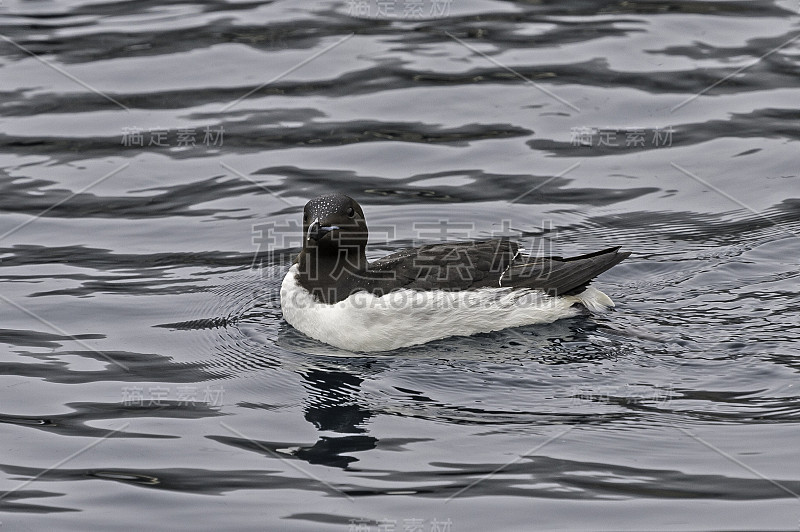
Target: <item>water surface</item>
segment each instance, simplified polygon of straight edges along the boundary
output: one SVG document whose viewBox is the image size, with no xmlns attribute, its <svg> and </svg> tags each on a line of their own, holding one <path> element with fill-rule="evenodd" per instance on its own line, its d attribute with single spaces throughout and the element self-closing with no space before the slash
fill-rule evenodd
<svg viewBox="0 0 800 532">
<path fill-rule="evenodd" d="M 478 1 L 418 2 L 19 1 L 0 3 L 0 305 L 0 374 L 2 438 L 0 521 L 10 529 L 331 530 L 796 530 L 800 521 L 800 394 L 798 390 L 800 213 L 798 186 L 800 6 L 793 1 L 571 2 Z M 306 338 L 282 321 L 277 288 L 299 243 L 298 226 L 304 202 L 330 190 L 353 195 L 363 206 L 372 230 L 370 258 L 421 243 L 509 235 L 536 253 L 577 254 L 618 244 L 634 254 L 595 282 L 617 302 L 615 311 L 371 355 L 347 353 Z"/>
</svg>

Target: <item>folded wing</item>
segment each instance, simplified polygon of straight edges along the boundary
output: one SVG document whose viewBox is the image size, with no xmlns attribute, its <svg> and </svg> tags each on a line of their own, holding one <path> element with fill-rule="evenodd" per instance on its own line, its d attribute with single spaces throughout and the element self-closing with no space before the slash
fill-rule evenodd
<svg viewBox="0 0 800 532">
<path fill-rule="evenodd" d="M 391 285 L 390 289 L 405 288 L 416 290 L 431 290 L 435 289 L 454 290 L 474 289 L 489 286 L 498 286 L 498 282 L 503 273 L 512 265 L 519 249 L 517 244 L 506 239 L 495 239 L 486 241 L 470 242 L 460 242 L 426 245 L 419 248 L 409 249 L 387 256 L 372 263 L 369 269 L 377 276 L 391 274 Z"/>
<path fill-rule="evenodd" d="M 373 291 L 384 293 L 401 288 L 426 291 L 435 289 L 450 290 L 465 290 L 489 287 L 504 287 L 538 289 L 552 295 L 570 295 L 582 292 L 593 278 L 625 259 L 631 253 L 619 251 L 619 247 L 612 248 L 589 254 L 569 258 L 557 257 L 528 258 L 520 256 L 518 245 L 505 238 L 474 242 L 460 242 L 428 245 L 399 252 L 373 262 L 369 268 L 373 282 Z"/>
</svg>

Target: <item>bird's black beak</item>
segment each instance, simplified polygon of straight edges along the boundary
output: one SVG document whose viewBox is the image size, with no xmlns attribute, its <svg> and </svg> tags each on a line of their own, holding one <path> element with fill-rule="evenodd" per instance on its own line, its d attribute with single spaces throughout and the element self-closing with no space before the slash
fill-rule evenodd
<svg viewBox="0 0 800 532">
<path fill-rule="evenodd" d="M 322 238 L 328 233 L 339 228 L 338 226 L 332 225 L 328 226 L 324 226 L 320 224 L 319 219 L 315 219 L 309 226 L 308 228 L 306 237 L 307 241 L 313 240 L 318 241 Z"/>
</svg>

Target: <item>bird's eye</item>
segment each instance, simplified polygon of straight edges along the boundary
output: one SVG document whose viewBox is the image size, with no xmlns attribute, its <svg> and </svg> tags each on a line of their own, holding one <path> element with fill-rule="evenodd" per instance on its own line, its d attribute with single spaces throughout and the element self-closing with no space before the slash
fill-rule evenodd
<svg viewBox="0 0 800 532">
<path fill-rule="evenodd" d="M 350 218 L 354 218 L 355 214 L 355 210 L 351 207 L 347 209 L 347 216 Z"/>
</svg>

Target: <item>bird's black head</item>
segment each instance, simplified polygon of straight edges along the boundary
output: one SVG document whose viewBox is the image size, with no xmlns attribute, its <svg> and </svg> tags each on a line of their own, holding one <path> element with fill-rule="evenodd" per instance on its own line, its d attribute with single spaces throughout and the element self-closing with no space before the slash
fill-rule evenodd
<svg viewBox="0 0 800 532">
<path fill-rule="evenodd" d="M 299 259 L 302 270 L 319 280 L 337 279 L 342 273 L 361 271 L 367 267 L 366 255 L 365 251 L 368 238 L 368 230 L 362 208 L 354 199 L 342 194 L 329 194 L 312 199 L 305 206 L 303 216 L 303 251 Z"/>
<path fill-rule="evenodd" d="M 304 208 L 303 221 L 303 226 L 305 238 L 303 247 L 316 246 L 323 248 L 340 247 L 344 245 L 361 245 L 365 246 L 368 238 L 368 231 L 362 208 L 354 199 L 342 194 L 331 194 L 318 197 L 308 202 Z"/>
</svg>

